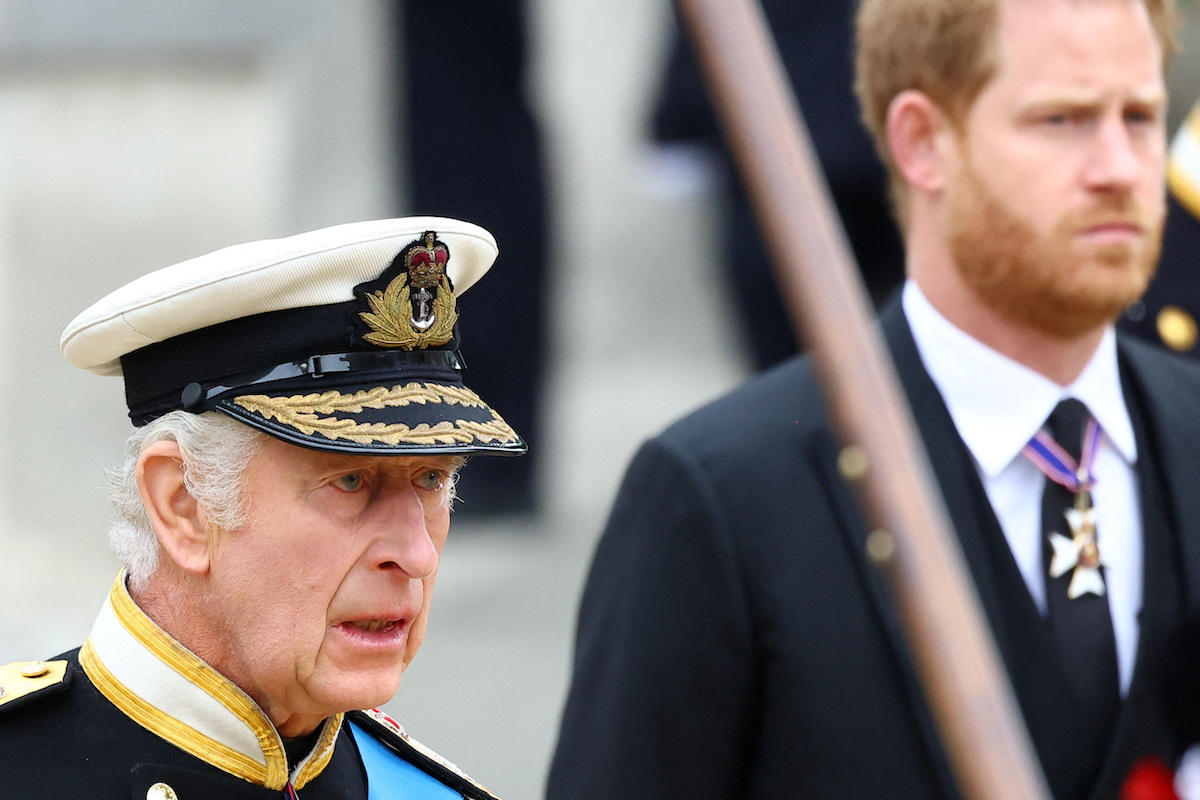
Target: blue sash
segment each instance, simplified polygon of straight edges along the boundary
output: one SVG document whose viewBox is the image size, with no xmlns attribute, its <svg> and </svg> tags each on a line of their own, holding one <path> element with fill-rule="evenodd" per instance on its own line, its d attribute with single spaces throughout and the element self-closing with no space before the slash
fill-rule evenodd
<svg viewBox="0 0 1200 800">
<path fill-rule="evenodd" d="M 350 723 L 368 779 L 368 800 L 462 800 L 462 795 L 403 759 L 359 726 Z"/>
</svg>

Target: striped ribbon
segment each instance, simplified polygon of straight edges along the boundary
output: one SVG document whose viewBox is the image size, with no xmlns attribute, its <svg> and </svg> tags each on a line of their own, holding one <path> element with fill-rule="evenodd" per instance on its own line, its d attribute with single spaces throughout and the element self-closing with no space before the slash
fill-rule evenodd
<svg viewBox="0 0 1200 800">
<path fill-rule="evenodd" d="M 1081 456 L 1078 464 L 1049 434 L 1045 429 L 1040 429 L 1022 450 L 1023 454 L 1049 478 L 1075 493 L 1091 489 L 1095 482 L 1092 467 L 1104 433 L 1094 418 L 1090 418 L 1084 432 Z"/>
</svg>

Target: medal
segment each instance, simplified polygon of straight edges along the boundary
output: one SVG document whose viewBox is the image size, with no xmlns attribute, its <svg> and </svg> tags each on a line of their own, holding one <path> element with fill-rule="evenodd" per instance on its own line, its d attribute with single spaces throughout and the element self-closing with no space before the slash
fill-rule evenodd
<svg viewBox="0 0 1200 800">
<path fill-rule="evenodd" d="M 1106 590 L 1101 568 L 1106 565 L 1097 540 L 1095 519 L 1090 494 L 1095 482 L 1092 467 L 1103 433 L 1095 419 L 1089 419 L 1084 433 L 1082 451 L 1079 463 L 1043 430 L 1039 430 L 1022 451 L 1047 477 L 1071 491 L 1075 497 L 1074 507 L 1065 509 L 1064 518 L 1071 537 L 1056 532 L 1050 533 L 1049 539 L 1053 552 L 1049 568 L 1050 578 L 1057 578 L 1073 570 L 1066 596 L 1073 599 L 1088 593 L 1104 596 Z"/>
</svg>

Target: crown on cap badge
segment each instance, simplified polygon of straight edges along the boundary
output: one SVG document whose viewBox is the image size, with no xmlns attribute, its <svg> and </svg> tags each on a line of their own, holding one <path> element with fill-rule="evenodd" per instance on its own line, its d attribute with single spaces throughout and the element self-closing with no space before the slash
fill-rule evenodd
<svg viewBox="0 0 1200 800">
<path fill-rule="evenodd" d="M 367 341 L 381 347 L 397 347 L 409 350 L 444 344 L 452 339 L 454 326 L 458 318 L 455 299 L 446 269 L 450 254 L 445 244 L 438 240 L 435 231 L 426 231 L 421 239 L 410 244 L 402 252 L 403 271 L 392 280 L 384 290 L 365 294 L 370 311 L 358 314 L 371 331 L 362 337 Z"/>
</svg>

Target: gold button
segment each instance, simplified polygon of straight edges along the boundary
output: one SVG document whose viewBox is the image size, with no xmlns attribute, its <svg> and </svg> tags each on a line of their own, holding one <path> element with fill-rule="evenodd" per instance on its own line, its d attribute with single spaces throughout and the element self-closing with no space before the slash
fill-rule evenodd
<svg viewBox="0 0 1200 800">
<path fill-rule="evenodd" d="M 174 790 L 168 785 L 161 782 L 157 782 L 148 789 L 146 796 L 147 800 L 178 800 L 178 796 Z"/>
<path fill-rule="evenodd" d="M 868 557 L 877 565 L 884 566 L 890 563 L 896 554 L 896 544 L 892 535 L 883 530 L 875 530 L 870 533 L 866 541 L 866 549 Z"/>
<path fill-rule="evenodd" d="M 866 476 L 869 468 L 869 458 L 865 450 L 857 445 L 848 445 L 839 452 L 837 463 L 838 469 L 844 479 L 853 482 L 858 482 Z"/>
<path fill-rule="evenodd" d="M 1176 306 L 1167 305 L 1157 314 L 1156 323 L 1157 332 L 1165 344 L 1172 349 L 1179 352 L 1185 352 L 1191 350 L 1196 344 L 1200 331 L 1194 318 L 1184 310 Z"/>
<path fill-rule="evenodd" d="M 20 668 L 20 672 L 23 677 L 30 678 L 35 678 L 40 677 L 48 673 L 50 669 L 50 665 L 43 661 L 34 661 L 23 664 Z"/>
</svg>

